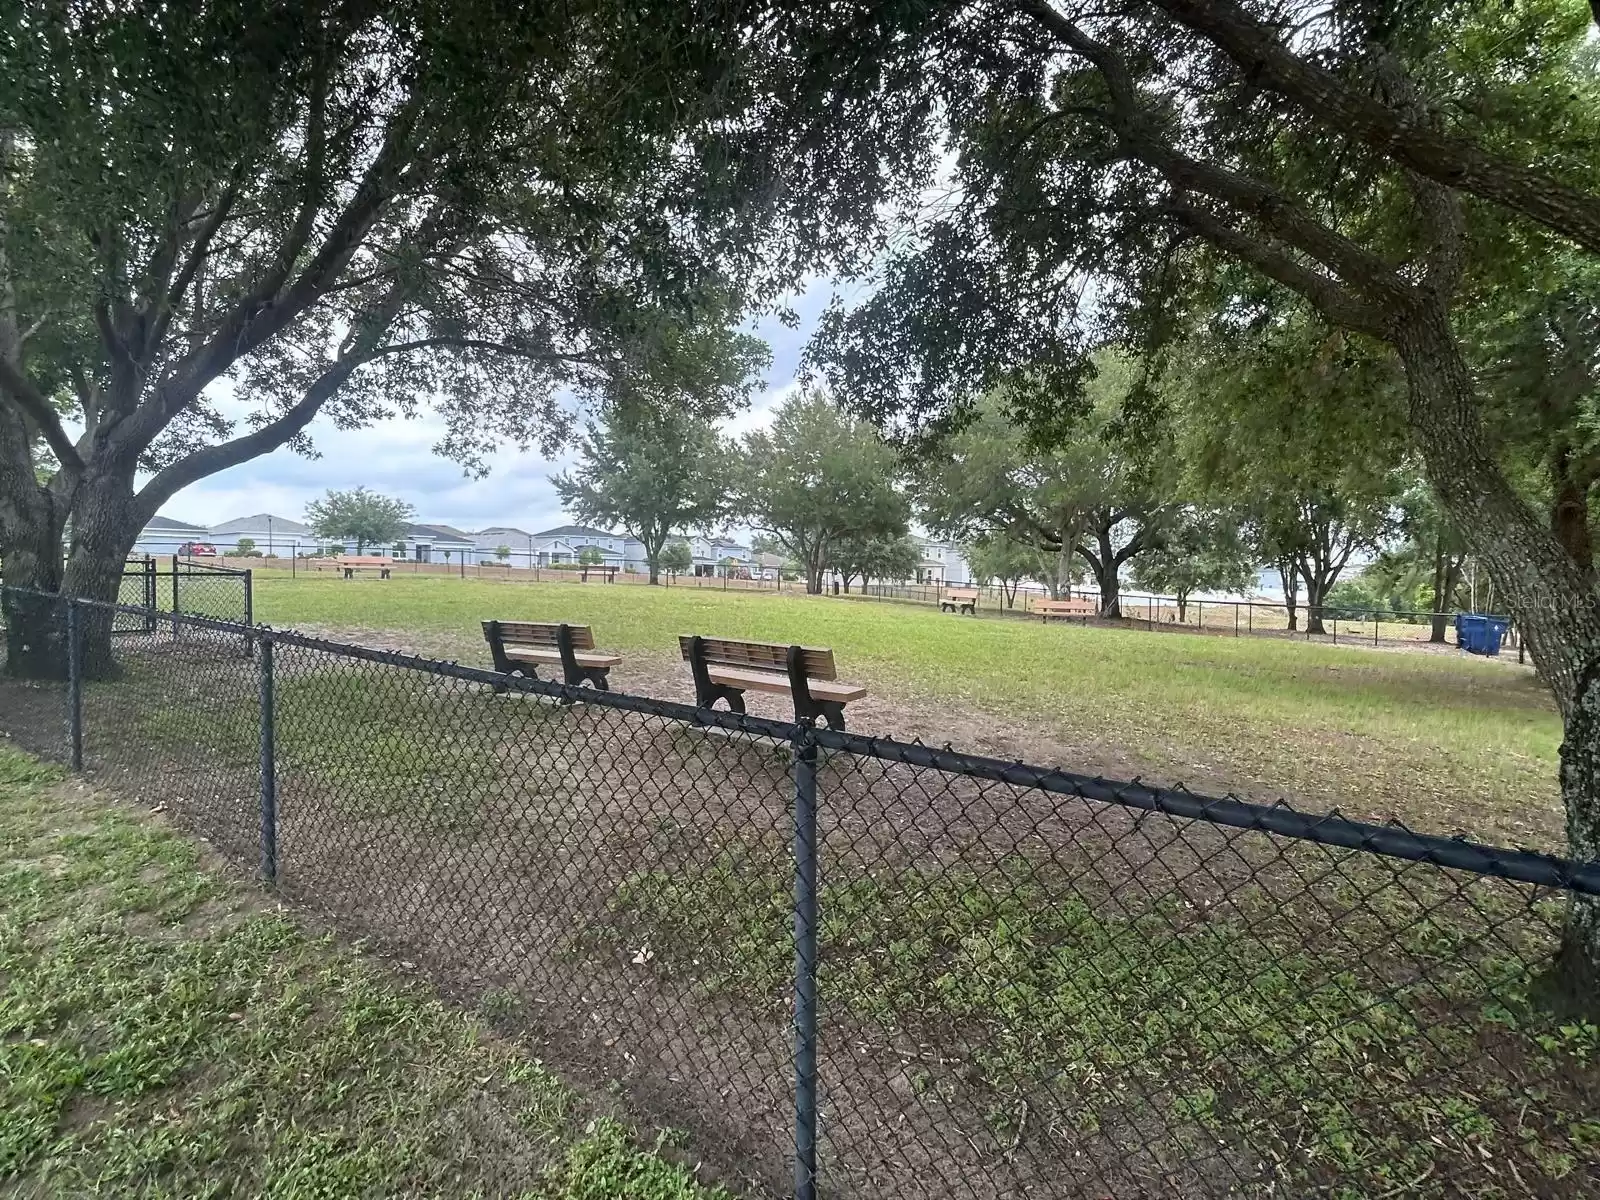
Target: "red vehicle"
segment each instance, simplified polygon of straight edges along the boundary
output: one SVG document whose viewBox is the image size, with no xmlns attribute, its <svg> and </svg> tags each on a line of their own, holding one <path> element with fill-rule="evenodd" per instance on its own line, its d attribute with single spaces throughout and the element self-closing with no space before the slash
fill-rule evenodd
<svg viewBox="0 0 1600 1200">
<path fill-rule="evenodd" d="M 178 551 L 180 555 L 194 557 L 215 557 L 218 552 L 213 544 L 197 542 L 188 542 L 181 545 Z"/>
</svg>

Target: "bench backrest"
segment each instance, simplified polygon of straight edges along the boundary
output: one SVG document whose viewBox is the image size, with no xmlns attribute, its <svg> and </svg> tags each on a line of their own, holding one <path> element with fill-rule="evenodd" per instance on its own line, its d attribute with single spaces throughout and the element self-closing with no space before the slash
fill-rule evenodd
<svg viewBox="0 0 1600 1200">
<path fill-rule="evenodd" d="M 789 645 L 711 638 L 702 638 L 701 643 L 707 663 L 787 673 Z M 836 679 L 833 651 L 827 648 L 802 647 L 802 665 L 807 677 L 822 680 Z M 692 660 L 693 635 L 680 635 L 680 648 L 684 661 Z"/>
<path fill-rule="evenodd" d="M 957 600 L 976 600 L 979 594 L 977 590 L 952 589 L 945 592 L 946 599 Z"/>
<path fill-rule="evenodd" d="M 1068 600 L 1043 600 L 1035 601 L 1034 611 L 1081 611 L 1098 612 L 1098 604 L 1094 601 L 1086 599 L 1072 599 Z"/>
<path fill-rule="evenodd" d="M 483 621 L 482 626 L 486 639 L 492 639 L 497 624 L 501 641 L 507 645 L 517 645 L 558 648 L 558 634 L 560 623 L 547 623 L 504 621 Z M 595 646 L 591 627 L 587 625 L 567 625 L 573 650 L 593 650 Z"/>
<path fill-rule="evenodd" d="M 333 561 L 342 566 L 392 566 L 396 560 L 381 556 L 347 555 L 336 557 Z"/>
</svg>

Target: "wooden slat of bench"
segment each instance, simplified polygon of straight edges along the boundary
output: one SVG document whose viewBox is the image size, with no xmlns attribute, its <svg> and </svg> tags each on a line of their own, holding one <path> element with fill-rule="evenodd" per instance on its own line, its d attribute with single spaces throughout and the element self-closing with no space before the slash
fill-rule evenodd
<svg viewBox="0 0 1600 1200">
<path fill-rule="evenodd" d="M 778 672 L 786 672 L 789 646 L 783 644 L 739 641 L 715 638 L 702 638 L 706 662 Z M 802 665 L 808 679 L 833 680 L 836 676 L 833 652 L 826 648 L 802 647 Z M 680 635 L 680 646 L 683 660 L 690 661 L 693 639 L 691 635 Z M 787 685 L 780 690 L 787 691 Z"/>
<path fill-rule="evenodd" d="M 508 645 L 503 652 L 509 660 L 560 665 L 562 660 L 559 651 L 555 649 L 540 649 L 531 647 Z M 611 667 L 620 665 L 623 660 L 621 656 L 612 654 L 574 651 L 574 661 L 581 667 Z"/>
<path fill-rule="evenodd" d="M 1094 615 L 1098 614 L 1098 606 L 1095 602 L 1086 600 L 1041 600 L 1034 604 L 1032 611 L 1038 613 L 1081 615 L 1080 614 Z"/>
<path fill-rule="evenodd" d="M 743 669 L 725 666 L 712 666 L 707 669 L 710 680 L 720 685 L 787 695 L 791 692 L 787 676 L 757 669 Z M 814 699 L 843 703 L 854 701 L 868 695 L 864 686 L 808 678 L 807 685 Z"/>
<path fill-rule="evenodd" d="M 499 621 L 500 638 L 504 645 L 556 646 L 559 623 Z M 591 627 L 586 625 L 568 625 L 574 650 L 593 650 L 595 645 Z M 492 622 L 484 621 L 483 625 L 486 638 L 490 636 Z"/>
<path fill-rule="evenodd" d="M 978 592 L 975 590 L 949 590 L 944 593 L 946 599 L 975 600 L 978 598 Z"/>
</svg>

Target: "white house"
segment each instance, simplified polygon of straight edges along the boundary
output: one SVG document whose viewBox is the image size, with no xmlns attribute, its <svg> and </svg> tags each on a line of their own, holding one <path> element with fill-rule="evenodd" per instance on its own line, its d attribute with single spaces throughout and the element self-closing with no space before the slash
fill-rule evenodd
<svg viewBox="0 0 1600 1200">
<path fill-rule="evenodd" d="M 445 525 L 406 523 L 403 534 L 389 547 L 369 547 L 368 552 L 420 562 L 460 562 L 473 561 L 477 548 L 471 535 Z"/>
<path fill-rule="evenodd" d="M 688 539 L 694 575 L 714 575 L 719 573 L 724 560 L 733 559 L 735 573 L 741 570 L 749 571 L 755 565 L 754 557 L 750 548 L 728 538 L 696 536 Z"/>
<path fill-rule="evenodd" d="M 964 585 L 972 582 L 971 568 L 958 547 L 951 543 L 913 536 L 912 540 L 922 549 L 922 561 L 917 568 L 916 583 L 942 583 L 946 585 Z"/>
<path fill-rule="evenodd" d="M 288 557 L 296 553 L 308 553 L 317 548 L 318 540 L 309 525 L 273 514 L 263 513 L 235 519 L 210 527 L 208 540 L 214 544 L 219 554 L 231 553 L 243 539 L 248 539 L 254 543 L 255 550 L 265 555 Z"/>
<path fill-rule="evenodd" d="M 191 544 L 214 545 L 209 529 L 164 517 L 152 517 L 136 539 L 131 552 L 135 555 L 168 555 L 178 553 Z"/>
<path fill-rule="evenodd" d="M 531 535 L 531 549 L 535 566 L 577 561 L 586 549 L 592 548 L 600 553 L 603 565 L 619 568 L 630 565 L 636 569 L 643 569 L 645 562 L 644 548 L 641 543 L 623 534 L 581 525 L 565 525 Z"/>
</svg>

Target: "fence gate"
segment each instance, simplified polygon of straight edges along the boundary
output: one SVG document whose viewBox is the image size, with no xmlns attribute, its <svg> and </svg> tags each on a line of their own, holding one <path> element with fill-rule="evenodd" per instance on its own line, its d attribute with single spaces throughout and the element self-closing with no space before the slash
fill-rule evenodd
<svg viewBox="0 0 1600 1200">
<path fill-rule="evenodd" d="M 130 560 L 125 563 L 119 590 L 119 604 L 143 610 L 132 613 L 120 607 L 113 617 L 112 635 L 155 632 L 157 589 L 156 560 L 149 555 L 140 560 Z"/>
</svg>

